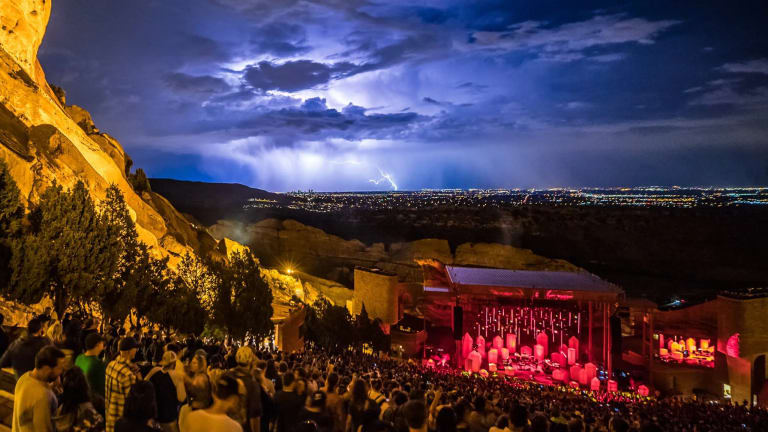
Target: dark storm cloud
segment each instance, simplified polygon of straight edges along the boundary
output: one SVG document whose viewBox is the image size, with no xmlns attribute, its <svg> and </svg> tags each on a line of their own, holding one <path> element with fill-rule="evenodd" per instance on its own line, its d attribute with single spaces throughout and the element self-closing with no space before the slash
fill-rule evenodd
<svg viewBox="0 0 768 432">
<path fill-rule="evenodd" d="M 185 62 L 219 62 L 228 60 L 232 54 L 220 43 L 210 38 L 194 34 L 187 34 L 179 37 L 172 48 L 175 52 L 175 57 L 184 59 Z"/>
<path fill-rule="evenodd" d="M 331 136 L 349 139 L 358 139 L 370 137 L 388 137 L 404 133 L 411 124 L 426 121 L 426 117 L 413 113 L 373 114 L 366 114 L 366 110 L 362 107 L 349 105 L 340 111 L 327 107 L 325 98 L 311 98 L 304 101 L 300 106 L 269 111 L 258 115 L 242 122 L 238 126 L 243 129 L 256 130 L 261 135 L 284 134 L 288 131 L 303 135 L 312 135 L 316 137 L 324 134 Z"/>
<path fill-rule="evenodd" d="M 165 75 L 165 81 L 169 88 L 177 92 L 200 95 L 208 95 L 218 93 L 223 93 L 228 91 L 230 87 L 223 79 L 210 76 L 194 76 L 177 72 Z"/>
<path fill-rule="evenodd" d="M 325 64 L 307 60 L 298 60 L 277 64 L 267 61 L 263 61 L 247 67 L 243 75 L 244 80 L 255 88 L 263 91 L 270 90 L 276 90 L 292 92 L 326 84 L 333 78 L 337 78 L 355 69 L 354 65 L 347 63 Z"/>
<path fill-rule="evenodd" d="M 308 51 L 312 48 L 307 45 L 306 32 L 304 28 L 300 25 L 295 23 L 281 22 L 271 22 L 257 28 L 254 32 L 251 38 L 251 42 L 257 53 L 265 53 L 272 54 L 276 56 L 294 56 Z"/>
</svg>

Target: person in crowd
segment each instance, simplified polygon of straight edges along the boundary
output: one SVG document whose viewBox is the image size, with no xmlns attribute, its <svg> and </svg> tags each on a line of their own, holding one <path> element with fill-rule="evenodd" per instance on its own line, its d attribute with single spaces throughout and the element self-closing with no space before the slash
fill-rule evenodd
<svg viewBox="0 0 768 432">
<path fill-rule="evenodd" d="M 80 340 L 81 346 L 85 347 L 87 337 L 91 334 L 95 333 L 99 333 L 98 326 L 98 320 L 93 317 L 88 317 L 84 322 L 82 332 L 81 330 Z"/>
<path fill-rule="evenodd" d="M 211 394 L 211 381 L 208 372 L 208 366 L 206 358 L 206 353 L 204 351 L 195 353 L 189 363 L 188 373 L 184 376 L 184 383 L 189 404 L 192 409 L 198 409 L 207 408 L 212 403 Z"/>
<path fill-rule="evenodd" d="M 282 378 L 282 390 L 278 391 L 274 399 L 275 404 L 277 408 L 277 432 L 291 432 L 299 420 L 297 414 L 301 410 L 304 405 L 304 399 L 295 392 L 295 376 L 291 373 L 285 373 Z"/>
<path fill-rule="evenodd" d="M 238 349 L 235 358 L 237 366 L 230 371 L 243 384 L 245 392 L 244 396 L 240 401 L 240 408 L 236 414 L 243 428 L 244 432 L 260 432 L 260 419 L 262 411 L 261 400 L 261 389 L 254 378 L 253 373 L 253 366 L 256 358 L 251 348 L 247 346 L 243 346 Z"/>
<path fill-rule="evenodd" d="M 358 432 L 358 428 L 363 425 L 364 419 L 368 417 L 367 412 L 375 412 L 377 419 L 379 415 L 379 405 L 368 397 L 369 391 L 369 387 L 365 380 L 360 378 L 353 380 L 351 396 L 347 417 L 347 421 L 346 432 Z"/>
<path fill-rule="evenodd" d="M 13 342 L 4 354 L 0 358 L 0 368 L 4 368 L 10 366 L 13 368 L 15 376 L 17 380 L 25 373 L 35 369 L 35 357 L 42 347 L 51 344 L 51 340 L 44 336 L 45 332 L 41 319 L 37 318 L 33 318 L 28 322 L 27 331 L 27 335 L 20 338 Z"/>
<path fill-rule="evenodd" d="M 522 406 L 518 404 L 515 404 L 511 411 L 510 421 L 511 423 L 510 430 L 513 432 L 523 432 L 528 425 L 528 413 L 526 409 Z"/>
<path fill-rule="evenodd" d="M 136 381 L 130 388 L 129 392 L 126 397 L 123 412 L 120 418 L 116 421 L 114 430 L 117 432 L 159 432 L 163 430 L 156 423 L 157 407 L 154 385 L 148 381 Z"/>
<path fill-rule="evenodd" d="M 91 391 L 85 375 L 79 367 L 73 367 L 62 373 L 62 393 L 59 399 L 59 406 L 54 419 L 55 431 L 60 432 L 103 432 L 105 428 L 104 418 L 98 413 L 91 401 Z"/>
<path fill-rule="evenodd" d="M 51 384 L 58 379 L 63 371 L 65 360 L 65 355 L 61 350 L 51 345 L 46 345 L 36 353 L 34 368 L 30 371 L 26 372 L 20 377 L 15 385 L 11 428 L 12 432 L 53 432 L 54 428 L 52 420 L 57 408 L 57 399 L 51 388 Z"/>
<path fill-rule="evenodd" d="M 140 375 L 137 366 L 132 362 L 135 356 L 139 345 L 133 337 L 125 337 L 119 341 L 118 347 L 119 353 L 117 357 L 109 363 L 106 369 L 105 376 L 106 431 L 111 432 L 115 431 L 115 425 L 118 419 L 122 417 L 128 395 L 134 383 L 136 383 Z M 154 390 L 152 398 L 154 402 Z"/>
<path fill-rule="evenodd" d="M 335 372 L 330 372 L 325 383 L 323 390 L 326 394 L 326 408 L 333 420 L 334 426 L 334 432 L 342 432 L 345 425 L 345 419 L 346 419 L 343 408 L 343 404 L 344 402 L 338 393 L 339 375 Z"/>
<path fill-rule="evenodd" d="M 448 406 L 444 406 L 438 410 L 437 415 L 435 421 L 435 432 L 456 432 L 457 420 L 456 414 L 452 407 Z"/>
<path fill-rule="evenodd" d="M 376 378 L 370 381 L 370 389 L 368 397 L 376 403 L 380 408 L 386 401 L 386 396 L 381 392 L 382 388 L 382 384 L 380 379 Z"/>
<path fill-rule="evenodd" d="M 403 407 L 404 416 L 408 426 L 409 432 L 427 432 L 427 409 L 422 400 L 409 400 Z"/>
<path fill-rule="evenodd" d="M 180 432 L 243 432 L 242 426 L 236 421 L 230 418 L 227 414 L 237 408 L 239 404 L 240 394 L 238 390 L 239 386 L 238 378 L 230 373 L 224 373 L 215 382 L 213 394 L 213 403 L 209 408 L 192 411 L 180 423 Z"/>
<path fill-rule="evenodd" d="M 173 381 L 177 394 L 177 398 L 180 400 L 186 400 L 187 396 L 185 382 L 187 376 L 184 363 L 181 361 L 180 357 L 182 350 L 179 345 L 172 343 L 166 345 L 163 355 L 167 352 L 173 352 L 176 357 L 175 363 L 173 367 L 169 372 L 169 374 Z"/>
<path fill-rule="evenodd" d="M 497 420 L 495 425 L 489 428 L 489 432 L 510 432 L 509 425 L 510 425 L 509 418 L 505 415 L 501 415 Z"/>
<path fill-rule="evenodd" d="M 178 432 L 178 410 L 180 403 L 184 401 L 178 399 L 176 387 L 169 373 L 175 366 L 177 360 L 176 355 L 173 351 L 166 351 L 163 356 L 159 366 L 153 368 L 144 379 L 151 382 L 155 390 L 155 397 L 157 405 L 157 420 L 164 432 Z"/>
<path fill-rule="evenodd" d="M 482 394 L 475 397 L 473 405 L 474 407 L 470 414 L 469 420 L 469 424 L 472 432 L 483 432 L 488 431 L 488 429 L 496 423 L 496 415 L 495 408 Z"/>
<path fill-rule="evenodd" d="M 86 337 L 85 344 L 85 352 L 77 356 L 75 360 L 75 365 L 81 369 L 85 376 L 92 392 L 96 406 L 104 406 L 106 365 L 100 357 L 105 348 L 105 339 L 97 332 L 91 333 Z"/>
<path fill-rule="evenodd" d="M 298 421 L 301 422 L 310 421 L 316 424 L 319 432 L 332 432 L 334 426 L 333 423 L 333 419 L 326 409 L 326 393 L 321 390 L 319 390 L 311 395 L 305 407 L 303 407 L 298 417 Z"/>
</svg>

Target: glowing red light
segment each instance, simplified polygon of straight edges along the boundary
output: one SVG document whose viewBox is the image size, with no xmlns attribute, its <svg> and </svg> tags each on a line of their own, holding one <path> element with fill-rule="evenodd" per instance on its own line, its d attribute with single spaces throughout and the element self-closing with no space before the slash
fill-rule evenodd
<svg viewBox="0 0 768 432">
<path fill-rule="evenodd" d="M 740 353 L 740 333 L 735 333 L 729 337 L 726 343 L 726 355 L 733 357 L 739 357 Z"/>
</svg>

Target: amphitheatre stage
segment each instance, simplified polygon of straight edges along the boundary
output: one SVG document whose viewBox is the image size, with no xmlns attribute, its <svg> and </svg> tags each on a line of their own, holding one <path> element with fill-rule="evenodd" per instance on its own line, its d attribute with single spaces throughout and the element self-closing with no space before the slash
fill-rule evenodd
<svg viewBox="0 0 768 432">
<path fill-rule="evenodd" d="M 365 307 L 370 316 L 380 319 L 391 336 L 392 350 L 405 357 L 420 359 L 427 364 L 482 374 L 501 374 L 544 384 L 565 385 L 586 390 L 635 392 L 639 394 L 683 395 L 708 400 L 748 402 L 753 405 L 768 406 L 768 374 L 766 364 L 768 352 L 768 329 L 765 314 L 768 309 L 768 289 L 759 289 L 725 292 L 705 302 L 693 304 L 684 301 L 670 308 L 661 308 L 647 299 L 627 298 L 621 288 L 584 271 L 514 270 L 445 265 L 435 259 L 418 259 L 423 272 L 423 284 L 401 282 L 397 275 L 374 269 L 356 268 L 352 312 L 359 313 Z"/>
<path fill-rule="evenodd" d="M 450 356 L 452 366 L 472 372 L 504 374 L 545 384 L 564 384 L 585 388 L 615 387 L 617 383 L 606 379 L 612 375 L 611 336 L 611 321 L 616 322 L 615 312 L 624 294 L 621 289 L 586 272 L 542 271 L 514 270 L 452 266 L 433 261 L 420 261 L 425 274 L 423 310 L 435 320 L 441 319 L 433 312 L 451 309 L 450 324 L 456 346 Z"/>
</svg>

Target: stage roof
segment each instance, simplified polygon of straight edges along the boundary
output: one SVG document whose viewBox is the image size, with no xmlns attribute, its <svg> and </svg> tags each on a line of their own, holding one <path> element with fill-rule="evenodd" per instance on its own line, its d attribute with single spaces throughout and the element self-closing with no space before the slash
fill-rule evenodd
<svg viewBox="0 0 768 432">
<path fill-rule="evenodd" d="M 449 266 L 445 266 L 446 270 L 453 284 L 465 286 L 473 286 L 541 290 L 566 291 L 577 291 L 598 294 L 619 295 L 624 293 L 618 286 L 601 279 L 593 274 L 586 272 L 542 271 L 518 270 Z"/>
</svg>

